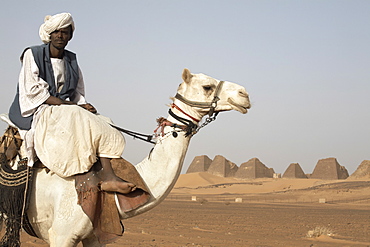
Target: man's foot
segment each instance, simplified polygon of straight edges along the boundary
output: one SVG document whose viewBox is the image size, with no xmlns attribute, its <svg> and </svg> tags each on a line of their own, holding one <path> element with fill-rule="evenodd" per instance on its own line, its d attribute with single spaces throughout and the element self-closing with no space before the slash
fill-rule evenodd
<svg viewBox="0 0 370 247">
<path fill-rule="evenodd" d="M 108 192 L 116 192 L 120 193 L 125 194 L 132 192 L 135 190 L 136 190 L 136 185 L 127 182 L 116 180 L 111 180 L 107 181 L 103 181 L 100 186 L 101 190 Z"/>
</svg>

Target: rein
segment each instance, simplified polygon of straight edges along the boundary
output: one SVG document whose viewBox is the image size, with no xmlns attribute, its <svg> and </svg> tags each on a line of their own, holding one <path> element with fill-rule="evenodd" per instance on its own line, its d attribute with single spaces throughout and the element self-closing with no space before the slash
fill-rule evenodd
<svg viewBox="0 0 370 247">
<path fill-rule="evenodd" d="M 156 142 L 152 141 L 153 135 L 148 135 L 135 132 L 116 126 L 112 124 L 109 124 L 114 128 L 115 128 L 120 131 L 133 137 L 150 143 L 155 144 L 155 143 Z M 145 137 L 147 138 L 144 138 Z"/>
<path fill-rule="evenodd" d="M 187 99 L 178 93 L 175 96 L 175 98 L 192 107 L 205 108 L 210 108 L 208 113 L 209 117 L 208 116 L 203 124 L 199 126 L 191 121 L 192 120 L 197 123 L 201 120 L 196 119 L 185 112 L 175 104 L 171 104 L 171 108 L 175 108 L 185 115 L 191 119 L 191 120 L 186 119 L 178 116 L 169 108 L 169 114 L 174 118 L 180 122 L 184 124 L 183 126 L 171 123 L 172 122 L 167 121 L 168 126 L 175 128 L 179 128 L 185 131 L 185 136 L 193 135 L 197 133 L 199 130 L 215 120 L 219 112 L 215 112 L 215 108 L 217 107 L 217 102 L 220 100 L 219 95 L 221 91 L 224 81 L 220 81 L 216 88 L 214 97 L 211 102 L 202 102 L 192 101 Z M 112 127 L 135 138 L 154 144 L 156 143 L 152 140 L 154 135 L 148 135 L 139 133 L 122 128 L 111 124 Z M 161 125 L 163 121 L 162 122 L 158 121 L 159 126 L 156 130 L 160 127 L 162 127 L 162 132 L 165 125 Z M 178 134 L 174 131 L 173 135 L 175 138 Z"/>
</svg>

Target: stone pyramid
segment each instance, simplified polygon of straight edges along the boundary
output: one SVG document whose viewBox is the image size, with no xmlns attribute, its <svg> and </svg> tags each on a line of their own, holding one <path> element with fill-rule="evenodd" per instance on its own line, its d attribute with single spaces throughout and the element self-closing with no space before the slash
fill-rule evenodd
<svg viewBox="0 0 370 247">
<path fill-rule="evenodd" d="M 264 165 L 258 158 L 253 158 L 248 161 L 242 164 L 241 165 L 235 175 L 236 178 L 247 179 L 262 178 L 264 177 L 273 178 L 274 171 L 273 168 L 269 168 Z"/>
<path fill-rule="evenodd" d="M 322 159 L 318 161 L 317 165 L 316 165 L 312 174 L 309 178 L 316 179 L 346 179 L 349 175 L 347 169 L 343 166 L 339 165 L 339 164 L 336 159 L 337 158 L 325 158 L 327 159 Z"/>
<path fill-rule="evenodd" d="M 307 178 L 306 174 L 304 173 L 302 169 L 298 163 L 293 163 L 289 165 L 289 166 L 284 173 L 282 177 L 285 178 Z"/>
<path fill-rule="evenodd" d="M 200 156 L 196 156 L 193 160 L 188 169 L 186 173 L 206 172 L 212 162 L 212 160 L 206 155 L 202 155 Z"/>
<path fill-rule="evenodd" d="M 361 163 L 353 174 L 350 175 L 348 179 L 369 179 L 370 177 L 370 160 L 365 160 L 361 162 Z"/>
<path fill-rule="evenodd" d="M 217 155 L 213 160 L 208 169 L 207 172 L 214 175 L 222 177 L 233 177 L 237 171 L 238 170 L 238 166 L 232 162 L 228 160 L 222 156 L 221 155 Z"/>
</svg>

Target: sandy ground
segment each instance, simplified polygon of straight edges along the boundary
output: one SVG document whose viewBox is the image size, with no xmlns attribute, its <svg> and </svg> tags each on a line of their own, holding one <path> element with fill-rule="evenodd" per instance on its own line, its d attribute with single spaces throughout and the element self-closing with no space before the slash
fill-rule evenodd
<svg viewBox="0 0 370 247">
<path fill-rule="evenodd" d="M 125 229 L 125 235 L 106 247 L 127 246 L 135 247 L 176 246 L 205 246 L 209 247 L 218 246 L 242 247 L 255 246 L 263 247 L 272 246 L 308 246 L 319 247 L 370 246 L 370 179 L 349 181 L 345 180 L 281 179 L 236 180 L 217 177 L 206 173 L 183 174 L 166 200 L 154 209 L 144 214 L 124 221 Z M 22 234 L 22 246 L 49 246 L 40 240 Z M 308 237 L 313 234 L 321 232 L 325 232 L 317 237 Z"/>
</svg>

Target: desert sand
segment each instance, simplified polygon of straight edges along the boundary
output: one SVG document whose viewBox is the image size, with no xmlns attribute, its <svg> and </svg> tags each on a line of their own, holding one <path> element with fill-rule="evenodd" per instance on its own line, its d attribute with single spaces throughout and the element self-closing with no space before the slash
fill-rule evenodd
<svg viewBox="0 0 370 247">
<path fill-rule="evenodd" d="M 123 221 L 125 228 L 125 234 L 114 243 L 107 245 L 108 247 L 125 246 L 135 247 L 174 246 L 225 247 L 272 246 L 310 246 L 319 247 L 370 246 L 370 179 L 360 180 L 281 179 L 268 179 L 238 180 L 234 178 L 225 178 L 214 176 L 208 173 L 191 173 L 181 175 L 174 188 L 166 200 L 149 212 Z M 48 245 L 23 233 L 22 238 L 22 246 L 39 247 Z"/>
</svg>

